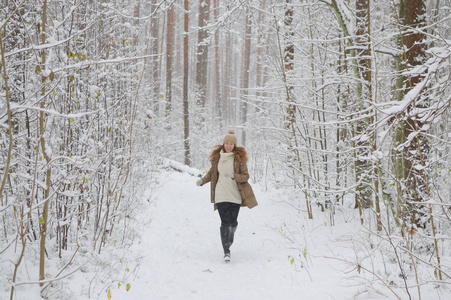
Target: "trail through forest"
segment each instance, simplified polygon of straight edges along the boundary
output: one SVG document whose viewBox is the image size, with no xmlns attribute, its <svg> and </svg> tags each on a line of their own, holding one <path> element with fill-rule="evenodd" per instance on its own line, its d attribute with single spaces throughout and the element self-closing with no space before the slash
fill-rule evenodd
<svg viewBox="0 0 451 300">
<path fill-rule="evenodd" d="M 336 241 L 353 230 L 353 224 L 330 226 L 320 214 L 315 221 L 307 221 L 303 213 L 296 210 L 285 200 L 293 196 L 282 190 L 263 191 L 258 184 L 253 185 L 260 205 L 253 209 L 242 208 L 238 219 L 239 224 L 232 250 L 232 262 L 226 265 L 222 260 L 222 250 L 219 235 L 219 217 L 209 202 L 209 185 L 199 187 L 195 185 L 196 177 L 183 173 L 167 171 L 160 174 L 158 188 L 149 190 L 147 194 L 150 204 L 147 221 L 149 225 L 143 233 L 142 241 L 131 248 L 133 255 L 141 255 L 142 259 L 137 275 L 130 283 L 132 288 L 127 292 L 124 288 L 112 289 L 112 299 L 313 299 L 317 300 L 342 299 L 388 299 L 371 291 L 351 278 L 359 273 L 350 266 L 342 263 L 341 259 L 351 259 L 352 253 L 350 246 Z"/>
</svg>

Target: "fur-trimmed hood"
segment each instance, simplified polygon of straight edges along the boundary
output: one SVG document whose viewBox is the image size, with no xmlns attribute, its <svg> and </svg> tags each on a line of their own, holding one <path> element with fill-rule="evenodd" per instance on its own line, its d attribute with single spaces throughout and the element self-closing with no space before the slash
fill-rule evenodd
<svg viewBox="0 0 451 300">
<path fill-rule="evenodd" d="M 234 151 L 233 149 L 235 159 L 240 162 L 242 162 L 246 163 L 248 160 L 247 152 L 244 147 L 235 146 Z M 210 155 L 209 158 L 210 161 L 217 159 L 219 160 L 220 152 L 223 148 L 223 145 L 217 145 L 213 147 L 213 150 Z"/>
</svg>

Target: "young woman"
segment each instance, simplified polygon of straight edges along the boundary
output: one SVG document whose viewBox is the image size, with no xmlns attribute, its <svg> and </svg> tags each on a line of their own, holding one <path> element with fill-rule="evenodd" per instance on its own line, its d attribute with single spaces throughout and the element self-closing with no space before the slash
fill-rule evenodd
<svg viewBox="0 0 451 300">
<path fill-rule="evenodd" d="M 225 262 L 230 262 L 230 247 L 234 240 L 234 235 L 238 224 L 237 220 L 239 211 L 241 206 L 245 206 L 252 208 L 258 205 L 252 189 L 248 182 L 249 176 L 247 165 L 247 153 L 245 149 L 237 146 L 237 139 L 233 130 L 229 130 L 227 135 L 223 138 L 223 144 L 215 146 L 209 158 L 211 162 L 211 167 L 208 173 L 202 178 L 197 181 L 197 185 L 201 186 L 211 181 L 211 202 L 214 203 L 214 209 L 218 210 L 221 220 L 220 234 L 224 252 L 224 258 Z"/>
</svg>

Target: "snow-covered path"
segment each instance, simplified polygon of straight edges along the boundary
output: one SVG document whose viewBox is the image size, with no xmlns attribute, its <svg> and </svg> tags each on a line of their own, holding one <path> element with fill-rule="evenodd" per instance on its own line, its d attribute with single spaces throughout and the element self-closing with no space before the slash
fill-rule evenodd
<svg viewBox="0 0 451 300">
<path fill-rule="evenodd" d="M 222 251 L 219 233 L 219 217 L 209 202 L 209 185 L 199 187 L 195 185 L 196 177 L 183 173 L 163 171 L 160 178 L 160 187 L 152 191 L 148 216 L 148 225 L 143 233 L 142 242 L 130 248 L 134 255 L 142 255 L 142 260 L 136 277 L 130 281 L 131 289 L 127 293 L 124 288 L 112 290 L 112 299 L 132 299 L 136 300 L 157 299 L 296 299 L 316 300 L 343 299 L 351 299 L 357 295 L 356 299 L 380 299 L 370 297 L 362 287 L 342 279 L 344 265 L 338 261 L 323 259 L 328 251 L 328 236 L 320 237 L 325 231 L 329 236 L 333 227 L 321 225 L 324 221 L 318 220 L 319 228 L 315 228 L 293 209 L 277 199 L 288 195 L 278 195 L 276 191 L 264 192 L 257 186 L 253 186 L 260 205 L 253 209 L 242 208 L 238 219 L 239 224 L 232 249 L 232 262 L 226 265 L 222 260 Z M 294 228 L 299 228 L 299 232 L 293 232 Z"/>
</svg>

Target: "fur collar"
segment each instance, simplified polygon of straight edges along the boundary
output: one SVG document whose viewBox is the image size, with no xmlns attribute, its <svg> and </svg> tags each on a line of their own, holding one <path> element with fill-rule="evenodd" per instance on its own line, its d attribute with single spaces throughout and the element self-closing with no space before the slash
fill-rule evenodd
<svg viewBox="0 0 451 300">
<path fill-rule="evenodd" d="M 233 149 L 235 159 L 241 162 L 247 162 L 248 158 L 247 153 L 244 147 L 235 146 L 234 151 Z M 213 147 L 213 151 L 211 153 L 209 157 L 209 160 L 212 161 L 216 159 L 219 159 L 220 153 L 220 152 L 223 148 L 223 145 L 217 145 Z"/>
</svg>

